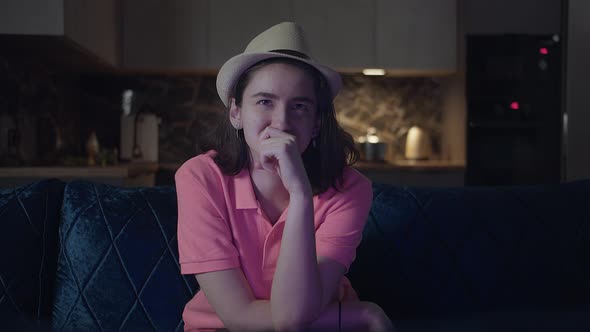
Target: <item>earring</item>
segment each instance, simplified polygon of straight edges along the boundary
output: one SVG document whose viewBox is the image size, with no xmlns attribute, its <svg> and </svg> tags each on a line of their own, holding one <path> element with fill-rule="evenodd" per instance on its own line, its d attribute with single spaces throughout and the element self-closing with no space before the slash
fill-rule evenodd
<svg viewBox="0 0 590 332">
<path fill-rule="evenodd" d="M 316 138 L 313 138 L 312 141 L 312 146 L 315 150 L 316 146 Z"/>
<path fill-rule="evenodd" d="M 236 137 L 239 141 L 240 138 L 239 135 L 240 125 L 241 124 L 237 123 L 235 125 L 235 131 Z"/>
</svg>

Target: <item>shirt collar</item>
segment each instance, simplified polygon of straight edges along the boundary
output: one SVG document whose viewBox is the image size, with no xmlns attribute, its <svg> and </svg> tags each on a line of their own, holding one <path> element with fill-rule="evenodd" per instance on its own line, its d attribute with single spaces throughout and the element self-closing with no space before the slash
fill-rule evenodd
<svg viewBox="0 0 590 332">
<path fill-rule="evenodd" d="M 234 178 L 234 199 L 236 203 L 236 209 L 257 209 L 258 206 L 255 194 L 253 190 L 252 184 L 248 168 L 243 168 Z"/>
</svg>

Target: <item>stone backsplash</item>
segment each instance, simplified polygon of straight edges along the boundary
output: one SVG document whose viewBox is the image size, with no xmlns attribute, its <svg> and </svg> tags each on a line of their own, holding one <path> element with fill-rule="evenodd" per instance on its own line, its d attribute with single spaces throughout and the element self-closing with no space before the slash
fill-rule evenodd
<svg viewBox="0 0 590 332">
<path fill-rule="evenodd" d="M 176 76 L 152 76 L 94 75 L 64 74 L 39 65 L 10 61 L 0 58 L 0 114 L 2 121 L 0 129 L 0 159 L 5 164 L 16 158 L 18 163 L 49 163 L 57 161 L 59 156 L 84 156 L 86 139 L 91 131 L 96 131 L 101 147 L 110 149 L 118 148 L 120 141 L 120 120 L 122 113 L 122 93 L 127 89 L 134 90 L 133 111 L 151 112 L 157 114 L 161 120 L 159 131 L 159 158 L 161 162 L 178 163 L 200 153 L 212 135 L 212 129 L 222 115 L 223 106 L 215 91 L 215 77 L 210 75 L 184 77 Z M 376 128 L 379 137 L 396 151 L 394 158 L 402 158 L 406 132 L 415 124 L 430 133 L 434 155 L 440 151 L 441 131 L 441 82 L 435 78 L 412 78 L 372 77 L 348 74 L 343 76 L 344 88 L 335 101 L 338 119 L 343 127 L 356 138 L 366 134 L 368 126 Z M 18 142 L 15 146 L 14 130 L 9 127 L 17 127 Z"/>
<path fill-rule="evenodd" d="M 356 139 L 367 134 L 367 128 L 371 127 L 375 128 L 381 141 L 387 143 L 392 149 L 389 159 L 403 159 L 406 134 L 412 126 L 417 126 L 425 130 L 431 136 L 433 155 L 439 155 L 440 151 L 442 126 L 441 121 L 442 107 L 441 84 L 440 79 L 428 78 L 373 77 L 360 75 L 347 75 L 343 77 L 344 87 L 341 93 L 335 100 L 335 105 L 339 122 Z"/>
</svg>

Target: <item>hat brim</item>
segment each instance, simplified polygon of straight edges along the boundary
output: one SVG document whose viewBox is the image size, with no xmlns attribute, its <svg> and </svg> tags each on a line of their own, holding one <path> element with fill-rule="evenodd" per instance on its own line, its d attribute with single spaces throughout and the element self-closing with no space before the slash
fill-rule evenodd
<svg viewBox="0 0 590 332">
<path fill-rule="evenodd" d="M 303 62 L 317 69 L 325 78 L 330 88 L 332 99 L 334 99 L 339 92 L 342 86 L 342 80 L 340 74 L 329 67 L 319 64 L 313 60 L 309 60 L 287 54 L 283 54 L 275 52 L 262 52 L 258 53 L 243 53 L 235 56 L 226 61 L 219 71 L 216 82 L 217 92 L 225 106 L 228 107 L 230 95 L 240 75 L 250 67 L 260 61 L 272 58 L 288 58 Z"/>
</svg>

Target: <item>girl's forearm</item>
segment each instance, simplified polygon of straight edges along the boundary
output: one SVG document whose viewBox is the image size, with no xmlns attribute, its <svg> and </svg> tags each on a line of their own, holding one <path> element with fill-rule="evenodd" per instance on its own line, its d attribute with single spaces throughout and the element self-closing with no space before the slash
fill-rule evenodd
<svg viewBox="0 0 590 332">
<path fill-rule="evenodd" d="M 287 330 L 326 331 L 337 331 L 339 326 L 342 331 L 369 331 L 373 330 L 380 331 L 392 331 L 389 329 L 372 328 L 371 318 L 368 312 L 369 307 L 366 302 L 343 302 L 339 308 L 339 302 L 332 302 L 322 311 L 314 321 L 300 328 L 286 328 Z M 276 331 L 276 327 L 271 316 L 271 302 L 266 300 L 256 300 L 245 307 L 240 313 L 240 317 L 236 319 L 234 326 L 225 326 L 229 331 Z"/>
<path fill-rule="evenodd" d="M 288 213 L 283 232 L 279 257 L 273 279 L 271 294 L 271 307 L 273 322 L 278 329 L 284 327 L 295 328 L 303 326 L 315 320 L 320 314 L 322 299 L 322 286 L 318 268 L 316 251 L 314 221 L 312 193 L 302 194 L 291 195 Z"/>
</svg>

